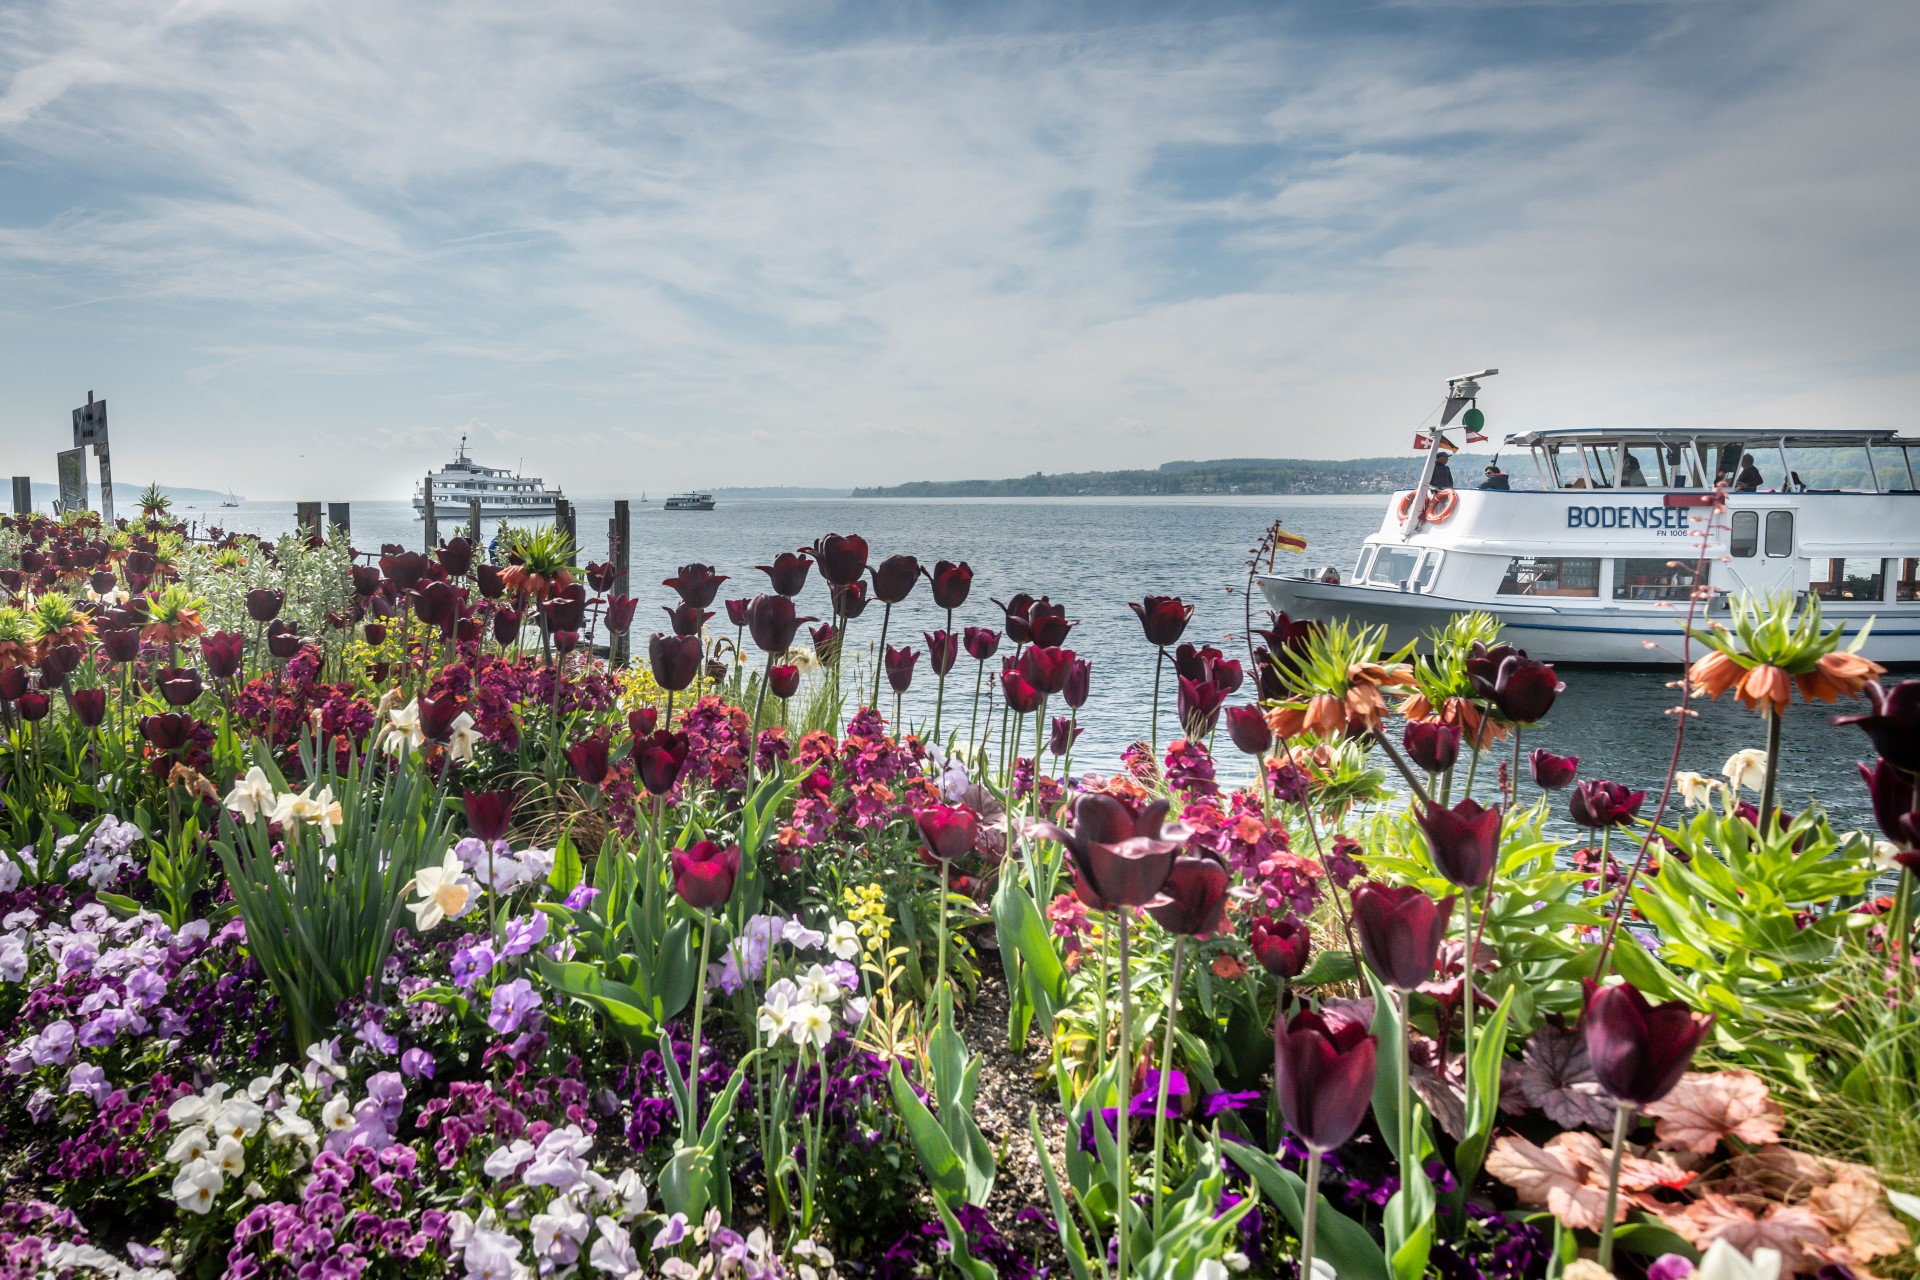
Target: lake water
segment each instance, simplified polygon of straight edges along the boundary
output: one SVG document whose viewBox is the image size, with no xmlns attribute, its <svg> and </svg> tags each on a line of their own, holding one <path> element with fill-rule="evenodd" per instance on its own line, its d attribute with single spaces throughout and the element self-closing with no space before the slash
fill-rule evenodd
<svg viewBox="0 0 1920 1280">
<path fill-rule="evenodd" d="M 764 591 L 767 579 L 752 567 L 830 531 L 866 536 L 875 560 L 894 553 L 968 561 L 975 573 L 972 597 L 954 624 L 1001 626 L 992 600 L 1023 591 L 1064 603 L 1078 624 L 1068 644 L 1092 662 L 1092 693 L 1079 718 L 1085 732 L 1075 751 L 1076 766 L 1111 768 L 1128 742 L 1145 737 L 1156 659 L 1126 603 L 1149 593 L 1178 595 L 1196 607 L 1186 636 L 1244 658 L 1244 586 L 1248 550 L 1275 517 L 1309 541 L 1308 552 L 1294 563 L 1352 565 L 1363 538 L 1379 524 L 1385 498 L 1202 498 L 752 501 L 723 503 L 716 511 L 667 513 L 654 503 L 632 505 L 632 591 L 642 602 L 634 628 L 642 653 L 646 633 L 666 626 L 657 608 L 676 598 L 661 583 L 681 563 L 705 561 L 730 577 L 719 598 Z M 1526 742 L 1582 757 L 1582 776 L 1604 776 L 1657 791 L 1673 744 L 1676 664 L 1672 672 L 1568 671 L 1566 693 Z M 1817 797 L 1842 828 L 1872 824 L 1855 764 L 1865 758 L 1865 735 L 1827 724 L 1831 709 L 1795 702 L 1783 726 L 1782 802 L 1793 809 Z M 1734 750 L 1764 746 L 1764 723 L 1729 698 L 1700 705 L 1688 732 L 1680 767 L 1714 776 Z M 422 525 L 407 503 L 354 502 L 354 545 L 371 550 L 386 541 L 421 546 Z M 235 510 L 176 508 L 181 519 L 214 521 L 234 530 L 277 536 L 295 523 L 292 503 L 245 503 Z M 899 646 L 944 623 L 924 584 L 894 612 L 888 643 Z M 577 506 L 583 560 L 605 557 L 612 502 L 588 500 Z M 950 675 L 945 724 L 965 726 L 974 666 L 963 654 Z M 909 720 L 931 720 L 934 686 L 924 655 L 905 704 Z M 882 612 L 876 604 L 852 625 L 851 646 L 865 650 L 878 641 Z M 828 614 L 826 594 L 816 572 L 800 602 L 805 612 Z M 1223 774 L 1243 769 L 1222 732 L 1219 741 Z M 1173 727 L 1172 693 L 1163 687 L 1162 741 Z"/>
</svg>

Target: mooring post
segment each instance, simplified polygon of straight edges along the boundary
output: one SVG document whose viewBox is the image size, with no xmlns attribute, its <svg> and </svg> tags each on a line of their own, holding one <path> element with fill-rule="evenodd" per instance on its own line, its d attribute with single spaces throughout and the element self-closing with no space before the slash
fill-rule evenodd
<svg viewBox="0 0 1920 1280">
<path fill-rule="evenodd" d="M 565 497 L 556 497 L 554 501 L 555 507 L 555 527 L 566 534 L 568 542 L 568 565 L 577 564 L 577 539 L 575 513 L 572 504 Z"/>
<path fill-rule="evenodd" d="M 469 500 L 469 526 L 468 533 L 470 541 L 476 550 L 483 548 L 484 544 L 482 533 L 482 499 L 475 497 Z"/>
<path fill-rule="evenodd" d="M 424 480 L 422 513 L 423 517 L 425 550 L 430 553 L 435 550 L 438 541 L 437 534 L 436 503 L 433 476 L 429 473 Z"/>
<path fill-rule="evenodd" d="M 343 536 L 351 540 L 351 527 L 350 502 L 329 502 L 328 507 L 328 523 L 330 528 L 339 530 Z"/>
<path fill-rule="evenodd" d="M 32 512 L 33 507 L 31 478 L 26 476 L 16 476 L 12 478 L 13 494 L 13 507 L 15 515 L 26 515 Z"/>
<path fill-rule="evenodd" d="M 609 553 L 616 570 L 612 592 L 621 595 L 630 594 L 630 501 L 625 499 L 617 499 L 614 504 L 614 513 L 609 522 Z M 630 633 L 609 634 L 609 663 L 616 668 L 625 666 L 629 659 L 630 649 Z"/>
<path fill-rule="evenodd" d="M 298 532 L 307 537 L 314 537 L 320 534 L 321 509 L 322 505 L 319 501 L 301 501 L 296 503 L 296 525 Z"/>
</svg>

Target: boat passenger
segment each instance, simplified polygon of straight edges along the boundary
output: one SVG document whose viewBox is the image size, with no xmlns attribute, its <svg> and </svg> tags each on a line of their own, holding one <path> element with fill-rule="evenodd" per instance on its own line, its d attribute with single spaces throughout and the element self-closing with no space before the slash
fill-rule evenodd
<svg viewBox="0 0 1920 1280">
<path fill-rule="evenodd" d="M 1639 461 L 1634 453 L 1628 452 L 1625 457 L 1620 480 L 1621 487 L 1646 487 L 1647 481 Z"/>
<path fill-rule="evenodd" d="M 1436 462 L 1431 476 L 1430 487 L 1435 490 L 1455 488 L 1455 482 L 1447 458 L 1443 455 Z"/>
<path fill-rule="evenodd" d="M 1510 490 L 1510 476 L 1501 470 L 1496 462 L 1488 465 L 1485 469 L 1485 478 L 1477 487 L 1482 490 Z"/>
<path fill-rule="evenodd" d="M 1734 486 L 1734 492 L 1758 492 L 1763 482 L 1763 478 L 1756 466 L 1752 454 L 1743 454 L 1741 461 L 1741 467 Z"/>
</svg>

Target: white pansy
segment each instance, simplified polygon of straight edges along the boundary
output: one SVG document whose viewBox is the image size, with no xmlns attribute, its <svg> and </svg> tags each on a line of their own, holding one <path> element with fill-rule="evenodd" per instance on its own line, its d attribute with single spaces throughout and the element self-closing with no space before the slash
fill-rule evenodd
<svg viewBox="0 0 1920 1280">
<path fill-rule="evenodd" d="M 244 1140 L 258 1132 L 264 1122 L 264 1112 L 258 1104 L 246 1097 L 237 1097 L 224 1102 L 212 1120 L 212 1129 L 216 1134 Z"/>
<path fill-rule="evenodd" d="M 516 1139 L 497 1148 L 487 1157 L 483 1165 L 484 1173 L 496 1179 L 503 1178 L 511 1175 L 533 1158 L 535 1150 L 531 1143 L 523 1139 Z"/>
<path fill-rule="evenodd" d="M 588 1256 L 588 1263 L 593 1269 L 618 1277 L 639 1274 L 639 1263 L 627 1229 L 611 1217 L 601 1216 L 594 1221 L 599 1234 Z"/>
<path fill-rule="evenodd" d="M 342 1093 L 329 1100 L 323 1107 L 321 1113 L 321 1127 L 330 1132 L 339 1132 L 352 1128 L 354 1121 L 351 1107 L 346 1096 Z"/>
<path fill-rule="evenodd" d="M 344 1080 L 347 1075 L 347 1067 L 337 1058 L 337 1041 L 321 1041 L 307 1047 L 306 1056 L 310 1064 L 319 1071 L 338 1079 Z"/>
<path fill-rule="evenodd" d="M 224 1177 L 218 1168 L 209 1161 L 203 1158 L 191 1161 L 180 1170 L 173 1182 L 171 1192 L 176 1204 L 184 1210 L 203 1215 L 209 1212 L 224 1185 Z"/>
<path fill-rule="evenodd" d="M 255 765 L 239 780 L 222 801 L 224 808 L 238 813 L 247 822 L 257 821 L 271 813 L 276 803 L 276 791 L 262 767 Z"/>
<path fill-rule="evenodd" d="M 1764 789 L 1767 770 L 1767 754 L 1759 749 L 1749 748 L 1735 753 L 1726 761 L 1721 772 L 1728 780 L 1728 785 L 1735 791 L 1750 790 L 1758 792 Z"/>
<path fill-rule="evenodd" d="M 283 1063 L 275 1068 L 270 1075 L 257 1076 L 247 1085 L 247 1096 L 256 1103 L 263 1101 L 290 1069 L 288 1065 Z"/>
<path fill-rule="evenodd" d="M 207 1130 L 201 1125 L 195 1124 L 181 1130 L 166 1152 L 165 1157 L 168 1162 L 178 1165 L 185 1165 L 206 1155 L 212 1144 Z"/>
<path fill-rule="evenodd" d="M 245 1149 L 242 1141 L 230 1136 L 222 1136 L 212 1152 L 211 1160 L 225 1177 L 236 1177 L 245 1171 Z"/>
<path fill-rule="evenodd" d="M 613 1184 L 612 1193 L 619 1202 L 621 1218 L 630 1218 L 644 1212 L 648 1204 L 648 1194 L 638 1171 L 631 1167 L 622 1171 Z"/>
<path fill-rule="evenodd" d="M 289 1104 L 277 1110 L 268 1128 L 269 1136 L 276 1140 L 294 1140 L 312 1143 L 317 1139 L 317 1131 L 314 1125 L 303 1117 L 293 1105 Z"/>
<path fill-rule="evenodd" d="M 428 932 L 447 918 L 459 918 L 474 904 L 479 886 L 466 875 L 457 855 L 449 849 L 440 865 L 423 868 L 416 873 L 414 884 L 418 899 L 408 904 L 408 909 L 415 915 L 417 931 Z"/>
<path fill-rule="evenodd" d="M 1778 1250 L 1770 1248 L 1755 1248 L 1751 1260 L 1724 1239 L 1716 1239 L 1706 1252 L 1694 1273 L 1694 1280 L 1777 1280 L 1782 1270 L 1782 1255 Z"/>
</svg>

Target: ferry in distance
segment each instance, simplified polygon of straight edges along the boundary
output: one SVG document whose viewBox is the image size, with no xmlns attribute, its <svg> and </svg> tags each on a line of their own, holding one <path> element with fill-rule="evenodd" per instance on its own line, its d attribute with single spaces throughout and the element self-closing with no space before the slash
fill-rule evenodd
<svg viewBox="0 0 1920 1280">
<path fill-rule="evenodd" d="M 539 477 L 525 477 L 501 468 L 484 467 L 474 462 L 468 457 L 464 433 L 454 460 L 430 476 L 436 517 L 459 519 L 469 516 L 473 499 L 480 500 L 482 517 L 552 517 L 556 512 L 555 499 L 562 496 L 560 489 L 547 490 Z M 423 516 L 425 510 L 424 485 L 416 485 L 412 500 L 414 510 Z"/>
<path fill-rule="evenodd" d="M 663 509 L 669 511 L 712 511 L 715 507 L 715 499 L 711 493 L 694 491 L 672 495 L 663 503 Z"/>
<path fill-rule="evenodd" d="M 1367 538 L 1355 565 L 1258 577 L 1268 603 L 1291 616 L 1386 624 L 1392 648 L 1416 640 L 1457 612 L 1485 611 L 1502 623 L 1502 639 L 1543 660 L 1611 666 L 1670 664 L 1679 658 L 1689 599 L 1699 594 L 1696 628 L 1724 616 L 1730 595 L 1788 593 L 1819 598 L 1827 625 L 1845 622 L 1849 639 L 1873 623 L 1860 653 L 1887 666 L 1920 664 L 1920 439 L 1890 430 L 1555 428 L 1505 436 L 1506 447 L 1531 463 L 1517 478 L 1490 466 L 1485 476 L 1452 477 L 1444 428 L 1465 408 L 1468 440 L 1479 439 L 1478 382 L 1497 369 L 1451 379 L 1441 429 L 1415 440 L 1428 449 L 1420 481 L 1392 497 L 1379 529 Z M 1712 505 L 1719 484 L 1728 489 L 1723 510 Z"/>
</svg>

